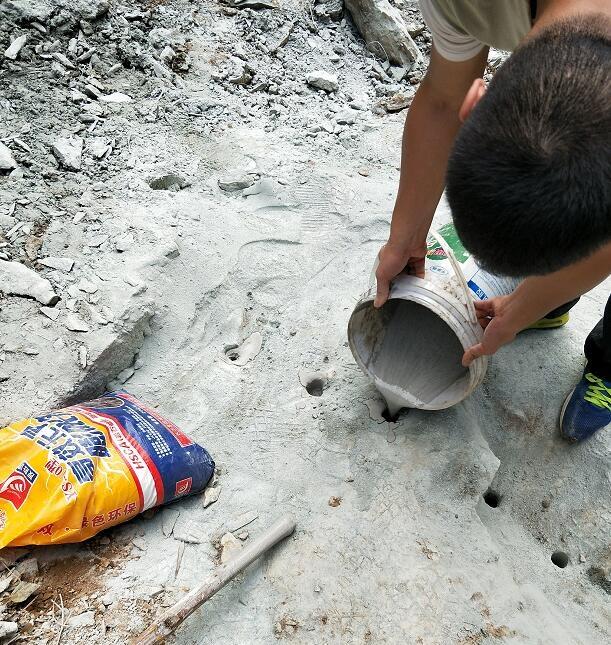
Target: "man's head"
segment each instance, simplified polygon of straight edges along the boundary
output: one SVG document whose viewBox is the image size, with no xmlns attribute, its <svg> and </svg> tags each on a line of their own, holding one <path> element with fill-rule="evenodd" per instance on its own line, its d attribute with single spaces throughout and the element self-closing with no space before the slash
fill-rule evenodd
<svg viewBox="0 0 611 645">
<path fill-rule="evenodd" d="M 460 118 L 466 118 L 455 143 L 448 165 L 447 194 L 457 230 L 463 242 L 484 267 L 501 274 L 519 276 L 548 273 L 587 256 L 611 238 L 611 40 L 608 21 L 601 16 L 594 19 L 576 18 L 547 27 L 523 43 L 497 73 L 485 93 L 482 81 L 474 83 L 463 104 Z"/>
</svg>

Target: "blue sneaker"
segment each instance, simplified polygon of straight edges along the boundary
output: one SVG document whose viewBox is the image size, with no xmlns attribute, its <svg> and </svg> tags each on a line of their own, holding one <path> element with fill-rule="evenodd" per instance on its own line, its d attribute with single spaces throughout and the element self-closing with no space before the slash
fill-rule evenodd
<svg viewBox="0 0 611 645">
<path fill-rule="evenodd" d="M 560 416 L 560 430 L 563 437 L 573 442 L 578 442 L 588 438 L 611 423 L 611 381 L 600 378 L 587 371 L 587 366 L 583 376 L 577 385 L 568 396 L 562 408 Z"/>
</svg>

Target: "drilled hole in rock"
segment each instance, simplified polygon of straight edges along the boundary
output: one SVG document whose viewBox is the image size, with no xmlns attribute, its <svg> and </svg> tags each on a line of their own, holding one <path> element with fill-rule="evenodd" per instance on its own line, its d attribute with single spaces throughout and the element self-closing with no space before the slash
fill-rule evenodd
<svg viewBox="0 0 611 645">
<path fill-rule="evenodd" d="M 395 413 L 396 414 L 391 414 L 388 408 L 386 408 L 381 412 L 381 416 L 385 419 L 384 420 L 390 423 L 396 423 L 402 415 L 403 416 L 409 412 L 409 408 L 402 408 Z"/>
<path fill-rule="evenodd" d="M 555 551 L 551 556 L 551 560 L 557 567 L 561 568 L 565 568 L 569 563 L 569 556 L 565 552 L 559 551 Z"/>
<path fill-rule="evenodd" d="M 231 361 L 237 361 L 240 356 L 237 345 L 231 345 L 233 346 L 226 347 L 225 352 L 226 357 Z"/>
<path fill-rule="evenodd" d="M 316 378 L 310 381 L 306 386 L 306 390 L 311 396 L 315 396 L 319 397 L 322 396 L 324 388 L 324 383 L 322 379 Z"/>
<path fill-rule="evenodd" d="M 483 498 L 487 505 L 493 508 L 497 508 L 501 500 L 501 496 L 495 491 L 490 489 L 484 493 Z"/>
</svg>

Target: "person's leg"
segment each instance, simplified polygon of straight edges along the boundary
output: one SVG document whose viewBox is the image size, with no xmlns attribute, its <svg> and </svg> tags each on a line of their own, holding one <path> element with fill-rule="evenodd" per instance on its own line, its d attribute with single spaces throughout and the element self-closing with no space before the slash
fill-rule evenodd
<svg viewBox="0 0 611 645">
<path fill-rule="evenodd" d="M 584 351 L 588 364 L 589 370 L 604 379 L 611 380 L 611 295 L 606 304 L 604 315 L 588 336 L 585 342 Z"/>
<path fill-rule="evenodd" d="M 567 398 L 561 412 L 560 423 L 561 432 L 564 437 L 572 441 L 580 441 L 587 438 L 611 423 L 611 297 L 608 298 L 603 317 L 587 337 L 584 348 L 587 363 L 585 371 L 581 380 Z"/>
<path fill-rule="evenodd" d="M 580 300 L 577 298 L 564 304 L 550 312 L 544 317 L 529 327 L 529 329 L 552 329 L 560 327 L 566 324 L 569 319 L 569 310 Z"/>
</svg>

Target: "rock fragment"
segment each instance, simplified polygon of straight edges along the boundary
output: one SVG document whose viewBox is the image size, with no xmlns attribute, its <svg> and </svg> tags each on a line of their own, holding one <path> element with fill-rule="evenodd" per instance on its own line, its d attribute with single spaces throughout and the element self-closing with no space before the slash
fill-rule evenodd
<svg viewBox="0 0 611 645">
<path fill-rule="evenodd" d="M 1 640 L 9 636 L 15 635 L 18 631 L 18 624 L 14 622 L 6 621 L 0 621 L 0 640 Z"/>
<path fill-rule="evenodd" d="M 204 508 L 205 508 L 216 502 L 219 498 L 221 491 L 221 486 L 217 487 L 210 487 L 206 488 L 204 492 L 203 503 Z"/>
<path fill-rule="evenodd" d="M 220 545 L 221 549 L 220 556 L 220 560 L 221 564 L 224 564 L 233 558 L 243 547 L 242 543 L 232 533 L 228 532 L 223 535 L 220 540 Z"/>
<path fill-rule="evenodd" d="M 13 40 L 11 44 L 4 53 L 5 58 L 12 60 L 16 60 L 17 57 L 23 46 L 24 46 L 27 39 L 27 35 L 25 34 Z"/>
<path fill-rule="evenodd" d="M 66 317 L 65 326 L 68 330 L 76 332 L 89 332 L 90 330 L 89 326 L 80 318 L 75 314 L 70 314 Z"/>
<path fill-rule="evenodd" d="M 28 600 L 31 596 L 37 592 L 40 587 L 40 585 L 36 583 L 26 582 L 23 581 L 18 583 L 16 587 L 13 590 L 8 599 L 11 604 L 20 604 Z"/>
<path fill-rule="evenodd" d="M 86 627 L 95 625 L 95 611 L 86 611 L 82 613 L 68 618 L 68 625 L 71 627 Z"/>
<path fill-rule="evenodd" d="M 81 0 L 78 6 L 79 12 L 82 18 L 87 21 L 94 21 L 103 17 L 109 10 L 110 6 L 108 0 Z"/>
<path fill-rule="evenodd" d="M 49 257 L 39 259 L 37 263 L 52 269 L 58 270 L 67 273 L 71 271 L 74 265 L 74 260 L 70 258 L 49 256 Z"/>
<path fill-rule="evenodd" d="M 306 82 L 312 87 L 323 90 L 327 92 L 332 92 L 337 90 L 339 86 L 337 76 L 335 75 L 321 70 L 308 73 L 306 77 Z"/>
<path fill-rule="evenodd" d="M 51 306 L 55 304 L 59 301 L 59 296 L 55 294 L 50 282 L 40 276 L 33 270 L 18 262 L 0 260 L 0 291 L 12 295 L 23 296 L 33 298 L 44 305 Z"/>
<path fill-rule="evenodd" d="M 421 54 L 409 33 L 407 25 L 403 19 L 399 10 L 391 5 L 388 0 L 346 0 L 346 7 L 349 11 L 359 31 L 374 53 L 381 58 L 389 60 L 396 65 L 411 68 L 412 64 L 421 58 Z"/>
<path fill-rule="evenodd" d="M 12 170 L 18 166 L 13 156 L 11 150 L 7 146 L 0 142 L 0 171 Z"/>
<path fill-rule="evenodd" d="M 51 307 L 41 307 L 39 311 L 48 318 L 54 321 L 57 320 L 60 314 L 60 309 Z"/>
<path fill-rule="evenodd" d="M 83 139 L 79 137 L 73 137 L 69 138 L 60 138 L 53 144 L 52 151 L 61 166 L 69 170 L 78 171 L 81 169 L 82 161 L 83 143 Z"/>
<path fill-rule="evenodd" d="M 118 104 L 129 103 L 134 100 L 128 95 L 121 92 L 115 92 L 107 95 L 100 95 L 98 100 L 102 102 Z"/>
<path fill-rule="evenodd" d="M 218 180 L 218 184 L 221 189 L 228 192 L 240 190 L 247 188 L 253 185 L 255 181 L 255 177 L 252 175 L 245 174 L 247 175 L 231 176 L 224 178 Z"/>
<path fill-rule="evenodd" d="M 21 561 L 16 566 L 16 571 L 19 575 L 22 580 L 30 581 L 38 575 L 39 568 L 38 567 L 38 562 L 36 558 L 32 557 Z"/>
</svg>

